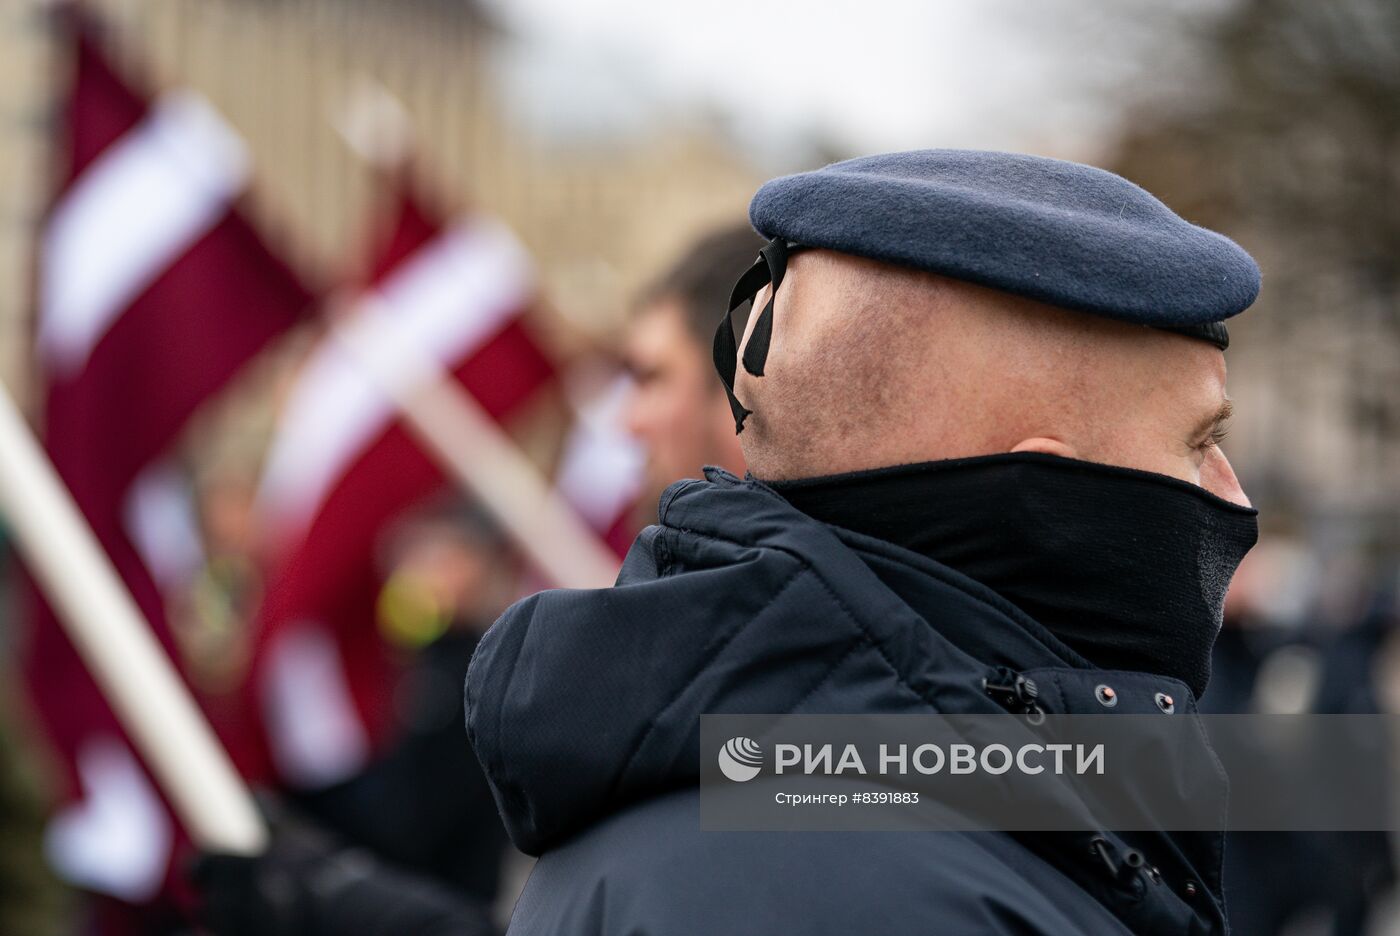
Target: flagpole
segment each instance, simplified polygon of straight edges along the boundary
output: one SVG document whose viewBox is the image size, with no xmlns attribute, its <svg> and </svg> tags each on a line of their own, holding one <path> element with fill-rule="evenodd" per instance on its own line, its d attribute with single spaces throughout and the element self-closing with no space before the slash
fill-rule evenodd
<svg viewBox="0 0 1400 936">
<path fill-rule="evenodd" d="M 614 583 L 619 565 L 616 556 L 471 394 L 459 385 L 434 358 L 416 348 L 411 341 L 394 342 L 390 347 L 374 343 L 367 332 L 335 324 L 330 331 L 339 344 L 395 404 L 409 429 L 457 482 L 473 494 L 536 568 L 560 588 L 607 588 Z M 377 300 L 362 296 L 355 319 Z M 404 381 L 403 373 L 413 374 L 413 381 Z"/>
<path fill-rule="evenodd" d="M 267 830 L 248 791 L 69 494 L 7 390 L 0 385 L 0 512 L 9 522 L 19 548 L 70 637 L 190 836 L 205 850 L 255 855 L 266 847 Z"/>
</svg>

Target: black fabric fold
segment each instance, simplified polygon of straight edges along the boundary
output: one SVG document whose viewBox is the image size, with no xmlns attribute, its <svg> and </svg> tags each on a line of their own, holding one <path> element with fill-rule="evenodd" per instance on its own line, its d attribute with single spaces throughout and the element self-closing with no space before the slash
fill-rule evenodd
<svg viewBox="0 0 1400 936">
<path fill-rule="evenodd" d="M 1164 475 L 1035 453 L 1016 453 L 923 463 L 769 485 L 801 511 L 824 522 L 900 545 L 948 566 L 993 589 L 1098 667 L 1149 672 L 1182 680 L 1200 697 L 1209 678 L 1211 651 L 1221 623 L 1225 592 L 1236 567 L 1257 538 L 1256 511 L 1224 500 L 1192 484 Z"/>
</svg>

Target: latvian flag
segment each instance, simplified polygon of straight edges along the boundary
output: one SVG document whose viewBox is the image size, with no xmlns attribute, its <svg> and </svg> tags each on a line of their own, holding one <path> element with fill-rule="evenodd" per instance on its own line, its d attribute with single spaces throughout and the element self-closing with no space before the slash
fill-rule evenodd
<svg viewBox="0 0 1400 936">
<path fill-rule="evenodd" d="M 301 316 L 312 302 L 308 293 L 263 244 L 235 206 L 248 178 L 248 158 L 240 139 L 198 96 L 176 91 L 147 102 L 118 78 L 86 30 L 75 39 L 74 81 L 61 128 L 67 170 L 42 232 L 36 332 L 43 389 L 42 432 L 52 460 L 166 648 L 172 647 L 160 592 L 131 527 L 142 525 L 138 491 L 161 470 L 160 461 L 194 410 L 259 350 Z M 76 882 L 136 903 L 151 898 L 166 879 L 177 830 L 100 693 L 49 610 L 37 601 L 22 663 L 34 706 L 67 770 L 71 802 L 51 823 L 48 844 L 54 864 Z"/>
<path fill-rule="evenodd" d="M 380 535 L 395 519 L 453 485 L 400 420 L 389 394 L 333 334 L 311 353 L 287 399 L 266 463 L 260 493 L 261 516 L 280 531 L 283 553 L 268 581 L 259 621 L 253 681 L 277 775 L 297 787 L 314 788 L 344 779 L 361 769 L 386 730 L 392 679 L 374 614 L 383 576 L 376 563 Z M 433 361 L 506 428 L 519 422 L 555 379 L 554 364 L 532 335 L 524 318 L 536 298 L 530 257 L 509 230 L 489 218 L 473 214 L 446 226 L 436 220 L 400 185 L 390 235 L 377 253 L 365 291 L 374 301 L 354 303 L 338 328 L 356 331 L 352 345 L 390 349 L 407 345 L 416 351 L 393 378 L 409 386 L 429 375 L 411 372 L 412 362 Z"/>
</svg>

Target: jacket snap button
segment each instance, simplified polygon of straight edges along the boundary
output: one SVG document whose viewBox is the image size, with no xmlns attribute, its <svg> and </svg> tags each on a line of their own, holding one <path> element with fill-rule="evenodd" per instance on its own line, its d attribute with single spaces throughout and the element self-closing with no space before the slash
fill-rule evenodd
<svg viewBox="0 0 1400 936">
<path fill-rule="evenodd" d="M 1158 692 L 1155 696 L 1155 701 L 1157 706 L 1163 713 L 1170 714 L 1174 712 L 1175 708 L 1174 699 L 1166 693 Z"/>
<path fill-rule="evenodd" d="M 1184 894 L 1187 899 L 1191 899 L 1194 898 L 1197 892 L 1197 888 L 1194 882 L 1187 881 L 1184 887 Z"/>
<path fill-rule="evenodd" d="M 1100 684 L 1095 688 L 1095 695 L 1099 703 L 1106 707 L 1111 707 L 1116 706 L 1118 699 L 1116 691 L 1108 685 Z"/>
</svg>

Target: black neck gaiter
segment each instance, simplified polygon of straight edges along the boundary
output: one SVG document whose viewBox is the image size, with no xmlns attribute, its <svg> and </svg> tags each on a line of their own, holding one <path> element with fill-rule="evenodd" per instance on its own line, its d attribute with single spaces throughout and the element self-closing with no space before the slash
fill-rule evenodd
<svg viewBox="0 0 1400 936">
<path fill-rule="evenodd" d="M 1256 511 L 1230 503 L 1196 486 L 1163 475 L 1034 453 L 1018 453 L 933 462 L 769 484 L 798 509 L 821 521 L 900 545 L 950 567 L 998 592 L 1098 667 L 1155 673 L 1182 680 L 1199 698 L 1210 676 L 1210 654 L 1221 623 L 1225 593 L 1233 573 L 1257 538 Z"/>
</svg>

